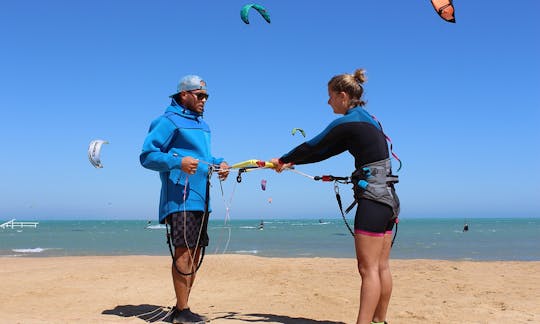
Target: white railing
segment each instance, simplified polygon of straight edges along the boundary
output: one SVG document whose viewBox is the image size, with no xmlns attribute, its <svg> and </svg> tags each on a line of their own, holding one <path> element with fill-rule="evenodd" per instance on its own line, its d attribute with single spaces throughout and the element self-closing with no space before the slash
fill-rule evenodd
<svg viewBox="0 0 540 324">
<path fill-rule="evenodd" d="M 14 219 L 11 220 L 6 222 L 2 224 L 0 224 L 0 228 L 4 229 L 7 228 L 12 228 L 10 229 L 17 228 L 21 228 L 28 227 L 37 228 L 38 222 L 18 222 Z"/>
</svg>

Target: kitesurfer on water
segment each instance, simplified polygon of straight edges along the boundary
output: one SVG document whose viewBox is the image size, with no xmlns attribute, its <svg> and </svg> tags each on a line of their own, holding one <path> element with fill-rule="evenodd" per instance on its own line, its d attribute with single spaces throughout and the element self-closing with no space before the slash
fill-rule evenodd
<svg viewBox="0 0 540 324">
<path fill-rule="evenodd" d="M 366 77 L 363 69 L 358 69 L 352 74 L 343 74 L 335 76 L 328 82 L 328 103 L 336 114 L 344 115 L 329 124 L 323 132 L 280 157 L 270 160 L 277 166 L 276 171 L 280 172 L 294 164 L 305 164 L 318 162 L 347 151 L 355 158 L 355 171 L 352 176 L 356 201 L 358 205 L 355 217 L 354 235 L 358 268 L 361 278 L 360 305 L 357 320 L 357 324 L 385 321 L 392 290 L 392 280 L 389 264 L 393 228 L 399 212 L 399 201 L 393 187 L 398 178 L 392 175 L 387 141 L 380 125 L 364 108 L 363 87 Z"/>
<path fill-rule="evenodd" d="M 172 272 L 173 283 L 177 301 L 172 323 L 206 323 L 203 318 L 189 309 L 188 300 L 195 278 L 197 266 L 204 255 L 204 249 L 208 244 L 207 224 L 210 212 L 209 201 L 209 179 L 211 174 L 208 169 L 214 166 L 219 166 L 218 176 L 224 181 L 228 175 L 228 165 L 222 158 L 214 158 L 210 152 L 210 129 L 202 117 L 208 97 L 206 82 L 200 77 L 193 74 L 181 78 L 177 88 L 177 92 L 170 96 L 172 100 L 164 114 L 152 122 L 140 156 L 140 162 L 146 168 L 159 172 L 162 183 L 159 210 L 159 222 L 170 225 L 172 242 L 174 249 Z"/>
</svg>

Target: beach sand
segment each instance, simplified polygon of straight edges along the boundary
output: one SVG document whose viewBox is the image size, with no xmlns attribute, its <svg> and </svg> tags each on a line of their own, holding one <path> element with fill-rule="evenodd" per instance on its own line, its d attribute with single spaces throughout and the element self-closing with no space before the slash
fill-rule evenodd
<svg viewBox="0 0 540 324">
<path fill-rule="evenodd" d="M 143 319 L 159 321 L 165 314 L 151 311 L 172 306 L 175 302 L 170 276 L 170 258 L 162 256 L 109 256 L 103 257 L 17 258 L 0 258 L 0 323 L 144 323 Z M 239 255 L 207 255 L 199 272 L 190 300 L 191 309 L 210 318 L 212 323 L 267 323 L 320 324 L 354 323 L 358 309 L 360 280 L 354 259 L 310 258 L 267 258 Z M 540 323 L 540 262 L 486 262 L 419 260 L 391 260 L 394 289 L 387 321 L 392 324 L 401 323 Z"/>
</svg>

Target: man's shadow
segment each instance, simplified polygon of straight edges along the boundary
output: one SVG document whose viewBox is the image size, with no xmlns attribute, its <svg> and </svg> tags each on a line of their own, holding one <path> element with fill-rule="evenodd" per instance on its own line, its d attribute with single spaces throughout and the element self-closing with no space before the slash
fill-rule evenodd
<svg viewBox="0 0 540 324">
<path fill-rule="evenodd" d="M 140 305 L 117 305 L 114 309 L 104 310 L 101 314 L 108 315 L 114 315 L 124 317 L 136 317 L 140 319 L 150 323 L 159 322 L 165 322 L 172 323 L 172 313 L 173 309 L 171 307 L 167 307 L 145 304 Z"/>
<path fill-rule="evenodd" d="M 109 315 L 114 315 L 124 317 L 136 317 L 148 323 L 161 322 L 172 323 L 172 309 L 173 308 L 153 305 L 143 304 L 141 305 L 119 305 L 112 309 L 103 311 L 102 314 Z M 252 313 L 226 312 L 209 319 L 211 320 L 222 319 L 229 319 L 248 323 L 259 322 L 268 322 L 288 324 L 347 324 L 343 322 L 321 320 L 317 320 L 299 317 L 292 317 L 283 315 Z"/>
</svg>

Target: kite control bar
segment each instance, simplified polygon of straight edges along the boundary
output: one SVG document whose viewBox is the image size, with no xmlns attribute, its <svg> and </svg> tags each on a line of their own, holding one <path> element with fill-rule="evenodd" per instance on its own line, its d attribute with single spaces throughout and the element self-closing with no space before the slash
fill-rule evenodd
<svg viewBox="0 0 540 324">
<path fill-rule="evenodd" d="M 229 168 L 234 169 L 240 169 L 247 168 L 245 169 L 258 168 L 275 168 L 275 166 L 273 163 L 265 161 L 253 159 L 249 160 L 248 160 L 234 164 Z"/>
<path fill-rule="evenodd" d="M 339 208 L 341 212 L 344 221 L 350 233 L 354 238 L 354 233 L 346 219 L 345 214 L 349 212 L 356 203 L 356 200 L 344 213 L 339 190 L 338 183 L 345 184 L 352 183 L 351 177 L 343 177 L 330 175 L 312 176 L 301 172 L 292 168 L 287 169 L 301 175 L 317 181 L 330 182 L 334 182 L 334 189 Z M 268 168 L 273 168 L 277 167 L 273 163 L 265 161 L 257 160 L 248 160 L 234 164 L 229 168 L 233 169 L 238 169 L 238 174 L 236 179 L 239 184 L 242 180 L 242 173 L 257 169 Z"/>
<path fill-rule="evenodd" d="M 242 180 L 242 173 L 250 171 L 257 169 L 273 169 L 276 167 L 274 163 L 266 161 L 260 160 L 252 159 L 248 160 L 234 164 L 229 168 L 234 169 L 238 169 L 238 174 L 236 179 L 239 184 Z M 332 181 L 340 183 L 345 184 L 351 183 L 351 177 L 343 177 L 330 175 L 312 176 L 305 174 L 294 169 L 294 167 L 291 167 L 286 170 L 289 170 L 317 181 L 330 182 Z"/>
<path fill-rule="evenodd" d="M 242 180 L 242 173 L 247 172 L 251 170 L 265 168 L 275 168 L 275 165 L 271 162 L 270 162 L 259 160 L 251 159 L 253 160 L 248 160 L 241 162 L 235 164 L 230 167 L 232 169 L 238 169 L 238 174 L 236 179 L 239 184 Z"/>
</svg>

